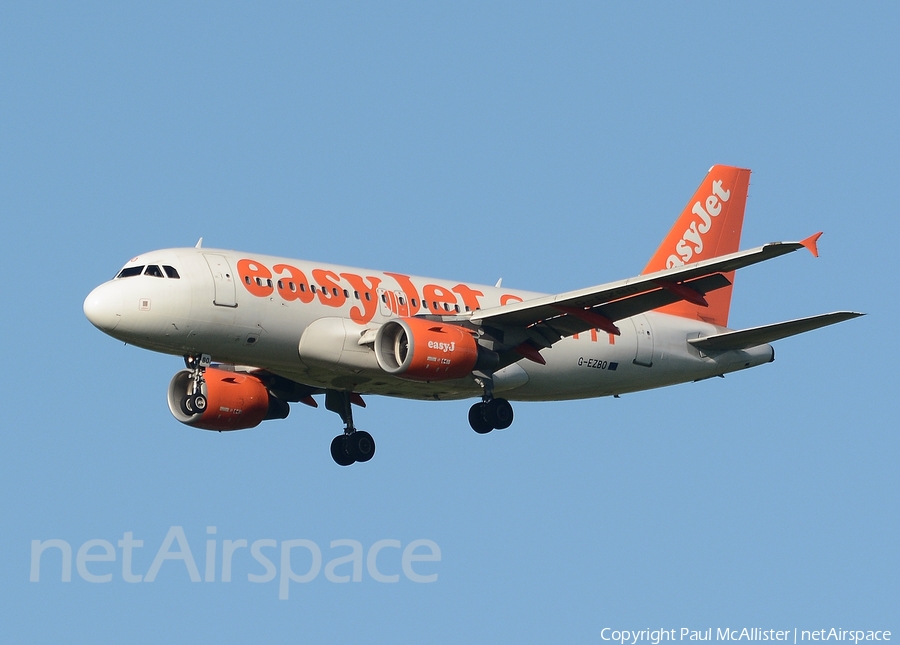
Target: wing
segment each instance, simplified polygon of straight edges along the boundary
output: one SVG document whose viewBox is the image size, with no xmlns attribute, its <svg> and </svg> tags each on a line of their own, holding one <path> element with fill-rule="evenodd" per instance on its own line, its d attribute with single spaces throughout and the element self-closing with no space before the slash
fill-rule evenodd
<svg viewBox="0 0 900 645">
<path fill-rule="evenodd" d="M 479 326 L 500 339 L 502 344 L 537 362 L 543 362 L 536 349 L 549 347 L 562 338 L 596 328 L 615 334 L 620 333 L 614 322 L 682 300 L 704 305 L 704 294 L 731 284 L 724 274 L 805 248 L 817 255 L 815 243 L 820 233 L 799 242 L 779 242 L 702 261 L 593 287 L 477 311 L 472 314 L 471 324 Z"/>
</svg>

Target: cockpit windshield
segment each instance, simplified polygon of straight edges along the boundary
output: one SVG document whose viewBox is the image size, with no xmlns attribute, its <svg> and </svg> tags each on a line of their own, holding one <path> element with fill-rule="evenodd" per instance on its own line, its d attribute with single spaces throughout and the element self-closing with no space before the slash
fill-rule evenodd
<svg viewBox="0 0 900 645">
<path fill-rule="evenodd" d="M 141 266 L 131 267 L 127 267 L 123 268 L 117 276 L 117 278 L 124 278 L 136 276 L 141 274 L 144 270 L 144 266 L 142 264 Z"/>
<path fill-rule="evenodd" d="M 141 265 L 139 266 L 132 266 L 123 268 L 117 275 L 116 278 L 127 278 L 135 276 L 143 275 L 161 278 L 180 279 L 180 275 L 176 269 L 169 265 Z"/>
</svg>

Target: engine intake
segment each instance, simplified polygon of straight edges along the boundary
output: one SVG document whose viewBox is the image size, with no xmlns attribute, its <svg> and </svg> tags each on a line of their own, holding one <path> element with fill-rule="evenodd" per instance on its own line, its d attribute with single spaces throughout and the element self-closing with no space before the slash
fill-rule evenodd
<svg viewBox="0 0 900 645">
<path fill-rule="evenodd" d="M 417 318 L 401 318 L 386 322 L 378 329 L 374 345 L 377 362 L 385 372 L 406 379 L 420 381 L 439 381 L 465 377 L 480 365 L 493 362 L 497 355 L 480 347 L 470 332 L 463 327 Z"/>
<path fill-rule="evenodd" d="M 202 392 L 207 398 L 208 406 L 202 414 L 188 415 L 181 409 L 181 399 L 188 392 L 190 371 L 186 369 L 177 372 L 169 384 L 167 399 L 169 408 L 174 417 L 182 423 L 203 429 L 220 431 L 245 429 L 254 427 L 264 420 L 286 418 L 290 410 L 288 404 L 270 393 L 260 379 L 249 374 L 212 368 L 206 368 Z"/>
</svg>

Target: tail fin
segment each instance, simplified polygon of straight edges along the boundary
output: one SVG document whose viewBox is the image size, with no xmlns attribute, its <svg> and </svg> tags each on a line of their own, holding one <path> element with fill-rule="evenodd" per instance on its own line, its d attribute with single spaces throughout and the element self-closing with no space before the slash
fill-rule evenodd
<svg viewBox="0 0 900 645">
<path fill-rule="evenodd" d="M 642 275 L 673 267 L 716 257 L 738 251 L 749 184 L 750 170 L 727 166 L 717 165 L 712 167 L 670 231 L 643 271 Z M 732 291 L 731 285 L 706 294 L 708 306 L 682 301 L 660 308 L 660 312 L 704 321 L 727 327 Z M 725 275 L 731 283 L 734 279 L 734 271 Z"/>
</svg>

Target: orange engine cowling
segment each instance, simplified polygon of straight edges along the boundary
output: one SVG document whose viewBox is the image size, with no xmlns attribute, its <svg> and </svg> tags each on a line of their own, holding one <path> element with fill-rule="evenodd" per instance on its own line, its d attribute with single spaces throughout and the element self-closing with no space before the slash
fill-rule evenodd
<svg viewBox="0 0 900 645">
<path fill-rule="evenodd" d="M 464 327 L 416 318 L 401 318 L 386 322 L 378 330 L 374 345 L 377 362 L 385 372 L 407 379 L 421 381 L 438 381 L 465 377 L 474 369 L 479 358 L 479 348 L 473 336 Z"/>
<path fill-rule="evenodd" d="M 289 404 L 271 395 L 265 385 L 257 378 L 249 374 L 212 368 L 207 368 L 204 374 L 204 383 L 201 391 L 207 398 L 207 409 L 201 414 L 188 415 L 181 409 L 181 400 L 188 392 L 190 371 L 185 369 L 177 373 L 170 382 L 167 395 L 169 409 L 175 418 L 182 423 L 203 429 L 220 431 L 253 428 L 265 419 L 285 418 L 289 411 Z"/>
</svg>

